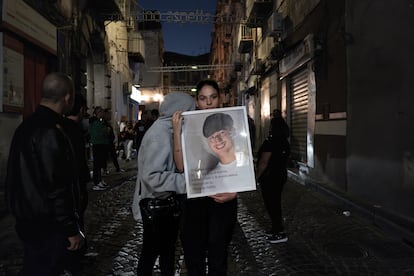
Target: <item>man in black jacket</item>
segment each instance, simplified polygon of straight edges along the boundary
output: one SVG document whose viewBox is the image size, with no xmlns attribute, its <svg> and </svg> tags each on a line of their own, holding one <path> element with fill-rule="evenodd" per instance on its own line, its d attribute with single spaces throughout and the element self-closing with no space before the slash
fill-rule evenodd
<svg viewBox="0 0 414 276">
<path fill-rule="evenodd" d="M 6 183 L 6 199 L 8 207 L 16 219 L 16 230 L 24 246 L 24 263 L 20 275 L 59 275 L 63 273 L 70 251 L 78 250 L 83 244 L 83 235 L 79 228 L 79 220 L 78 216 L 79 196 L 78 175 L 73 148 L 67 135 L 63 130 L 63 114 L 69 111 L 73 105 L 74 89 L 72 80 L 66 74 L 52 73 L 46 76 L 42 84 L 42 96 L 40 104 L 36 111 L 21 124 L 15 132 L 11 146 L 8 163 Z"/>
</svg>

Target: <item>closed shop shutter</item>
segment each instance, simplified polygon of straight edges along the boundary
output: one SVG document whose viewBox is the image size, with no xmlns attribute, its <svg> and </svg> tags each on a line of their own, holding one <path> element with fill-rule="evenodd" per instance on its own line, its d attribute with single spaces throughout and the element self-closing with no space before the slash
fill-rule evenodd
<svg viewBox="0 0 414 276">
<path fill-rule="evenodd" d="M 300 162 L 307 163 L 307 139 L 308 95 L 308 70 L 306 67 L 300 71 L 296 73 L 292 74 L 291 79 L 290 86 L 291 84 L 290 90 L 291 100 L 290 98 L 291 108 L 291 120 L 290 124 L 291 130 L 291 155 L 292 159 Z"/>
</svg>

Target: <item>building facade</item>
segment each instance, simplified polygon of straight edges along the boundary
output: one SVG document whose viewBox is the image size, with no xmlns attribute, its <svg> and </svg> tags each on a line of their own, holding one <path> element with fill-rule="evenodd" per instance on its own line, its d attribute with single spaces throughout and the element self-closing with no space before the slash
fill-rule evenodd
<svg viewBox="0 0 414 276">
<path fill-rule="evenodd" d="M 209 72 L 206 70 L 198 70 L 201 66 L 205 66 L 209 65 L 209 53 L 197 56 L 191 56 L 170 52 L 164 52 L 163 59 L 163 93 L 166 94 L 179 91 L 195 95 L 195 88 L 198 82 L 209 77 Z"/>
<path fill-rule="evenodd" d="M 129 37 L 131 33 L 126 17 L 131 14 L 134 1 L 116 0 L 100 1 L 96 0 L 82 1 L 65 0 L 59 1 L 3 0 L 1 4 L 0 44 L 0 60 L 2 71 L 0 75 L 1 84 L 0 103 L 0 123 L 2 130 L 0 137 L 0 195 L 4 190 L 4 182 L 11 139 L 15 129 L 25 118 L 33 112 L 40 101 L 41 95 L 41 82 L 46 75 L 54 70 L 69 74 L 74 81 L 76 92 L 85 96 L 90 109 L 98 105 L 108 109 L 111 113 L 111 121 L 116 126 L 117 114 L 129 109 L 128 100 L 122 101 L 130 89 L 124 92 L 124 82 L 132 85 L 134 75 L 138 73 L 133 64 L 143 61 L 143 46 L 138 42 L 132 46 Z M 117 29 L 122 37 L 113 37 L 111 29 Z M 5 212 L 5 207 L 0 205 L 0 213 Z M 117 49 L 123 50 L 118 52 L 113 50 L 115 42 Z"/>
<path fill-rule="evenodd" d="M 411 15 L 412 5 L 408 2 L 391 3 L 382 0 L 369 2 L 350 0 L 330 1 L 326 0 L 264 1 L 247 0 L 241 1 L 246 15 L 240 19 L 241 34 L 237 48 L 234 44 L 231 52 L 234 59 L 239 56 L 243 67 L 237 75 L 237 80 L 240 84 L 235 93 L 239 94 L 238 104 L 246 106 L 253 117 L 258 128 L 257 145 L 266 137 L 271 111 L 276 108 L 281 109 L 290 127 L 291 133 L 290 142 L 292 147 L 290 175 L 305 183 L 312 183 L 363 207 L 364 213 L 376 223 L 383 222 L 400 230 L 413 241 L 414 209 L 410 199 L 414 196 L 414 158 L 413 130 L 408 127 L 414 116 L 414 112 L 409 106 L 414 96 L 410 91 L 410 75 L 413 70 L 411 64 L 413 54 L 414 38 L 411 28 L 414 19 Z M 226 77 L 222 86 L 230 85 L 233 81 L 231 77 Z M 240 1 L 226 1 L 226 3 L 236 4 Z M 386 13 L 387 20 L 380 19 Z M 219 56 L 213 52 L 211 56 Z"/>
</svg>

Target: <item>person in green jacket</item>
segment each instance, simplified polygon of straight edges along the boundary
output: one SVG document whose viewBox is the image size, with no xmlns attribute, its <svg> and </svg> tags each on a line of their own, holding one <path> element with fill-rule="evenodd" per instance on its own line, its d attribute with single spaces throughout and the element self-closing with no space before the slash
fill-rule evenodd
<svg viewBox="0 0 414 276">
<path fill-rule="evenodd" d="M 90 136 L 90 140 L 92 144 L 93 154 L 93 181 L 94 183 L 93 190 L 103 190 L 107 189 L 107 185 L 102 179 L 101 169 L 104 169 L 105 167 L 108 151 L 109 140 L 108 139 L 109 134 L 109 130 L 105 121 L 104 120 L 104 109 L 99 106 L 94 109 L 94 115 L 91 119 L 89 129 Z"/>
</svg>

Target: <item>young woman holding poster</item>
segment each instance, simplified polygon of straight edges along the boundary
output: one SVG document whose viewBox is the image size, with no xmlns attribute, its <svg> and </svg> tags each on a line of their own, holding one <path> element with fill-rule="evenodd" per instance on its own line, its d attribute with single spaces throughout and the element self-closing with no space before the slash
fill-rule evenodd
<svg viewBox="0 0 414 276">
<path fill-rule="evenodd" d="M 184 204 L 183 222 L 181 232 L 181 239 L 184 251 L 184 257 L 189 276 L 196 275 L 206 275 L 206 268 L 208 264 L 208 275 L 227 275 L 227 249 L 232 237 L 233 231 L 237 218 L 237 193 L 219 193 L 211 196 L 191 199 L 187 199 Z M 215 108 L 220 107 L 220 97 L 218 84 L 212 80 L 205 80 L 198 83 L 196 95 L 196 105 L 199 110 Z M 174 144 L 174 160 L 177 168 L 180 172 L 184 172 L 181 138 L 182 119 L 181 112 L 176 112 L 173 116 Z"/>
</svg>

